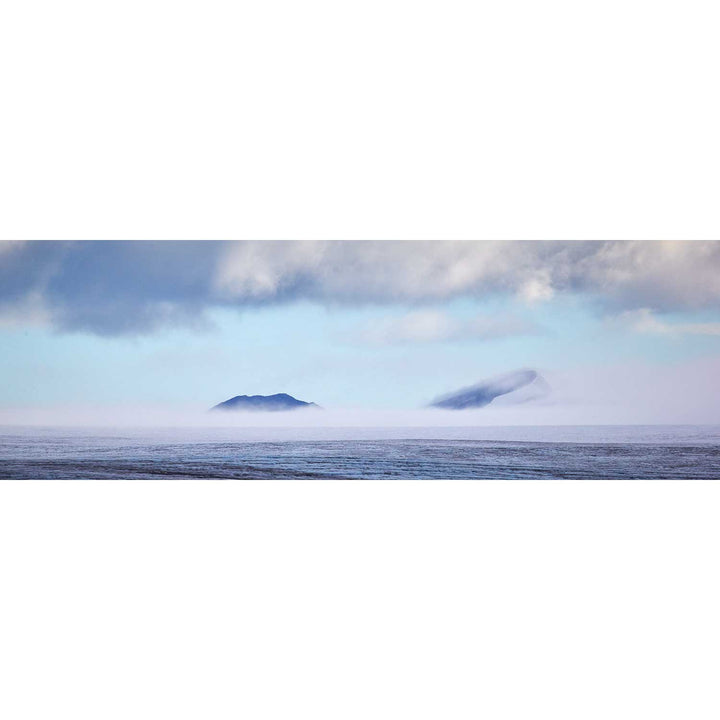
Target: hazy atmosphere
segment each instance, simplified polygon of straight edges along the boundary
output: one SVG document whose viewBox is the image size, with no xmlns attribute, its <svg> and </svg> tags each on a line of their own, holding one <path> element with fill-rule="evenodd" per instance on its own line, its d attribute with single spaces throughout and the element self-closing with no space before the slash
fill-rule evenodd
<svg viewBox="0 0 720 720">
<path fill-rule="evenodd" d="M 0 248 L 0 367 L 4 380 L 0 392 L 1 424 L 140 424 L 443 425 L 720 423 L 720 242 L 309 242 L 1 242 Z M 271 395 L 284 393 L 322 408 L 280 413 L 208 414 L 211 407 L 237 395 Z M 532 378 L 537 391 L 513 390 L 463 410 L 429 406 L 440 398 L 483 383 L 496 383 L 513 376 Z"/>
</svg>

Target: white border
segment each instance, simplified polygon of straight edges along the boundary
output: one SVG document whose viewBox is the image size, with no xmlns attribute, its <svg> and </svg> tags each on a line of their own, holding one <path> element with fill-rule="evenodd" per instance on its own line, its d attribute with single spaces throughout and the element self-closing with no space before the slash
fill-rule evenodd
<svg viewBox="0 0 720 720">
<path fill-rule="evenodd" d="M 124 2 L 9 0 L 0 18 L 3 111 L 0 118 L 0 238 L 719 238 L 720 143 L 718 8 L 713 2 L 418 2 Z M 1 483 L 0 488 L 0 714 L 13 720 L 125 718 L 493 718 L 718 718 L 718 483 L 305 483 Z"/>
<path fill-rule="evenodd" d="M 717 522 L 719 483 L 543 482 L 204 482 L 7 482 L 0 487 L 1 627 L 2 716 L 10 718 L 263 718 L 555 718 L 716 718 L 720 705 L 717 692 L 718 586 L 715 569 L 720 526 Z"/>
</svg>

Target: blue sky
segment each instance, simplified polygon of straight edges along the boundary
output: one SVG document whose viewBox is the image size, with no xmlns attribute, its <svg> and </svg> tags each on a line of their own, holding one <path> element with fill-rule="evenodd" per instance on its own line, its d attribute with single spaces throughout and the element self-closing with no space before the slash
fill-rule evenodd
<svg viewBox="0 0 720 720">
<path fill-rule="evenodd" d="M 631 254 L 615 258 L 620 263 L 594 284 L 568 279 L 568 263 L 584 262 L 563 256 L 559 282 L 541 265 L 539 275 L 521 275 L 518 287 L 499 276 L 467 273 L 467 243 L 456 266 L 435 246 L 407 244 L 378 259 L 405 268 L 402 256 L 431 251 L 410 275 L 424 274 L 414 286 L 406 277 L 397 278 L 401 291 L 393 294 L 391 273 L 363 295 L 362 288 L 341 284 L 358 264 L 358 255 L 327 258 L 326 250 L 302 243 L 277 245 L 269 255 L 263 247 L 213 244 L 208 253 L 226 259 L 239 251 L 245 263 L 233 281 L 237 300 L 217 292 L 217 277 L 227 277 L 227 263 L 214 272 L 212 258 L 194 259 L 205 248 L 173 243 L 158 244 L 124 243 L 104 250 L 103 243 L 63 246 L 53 243 L 32 243 L 0 253 L 8 279 L 13 268 L 12 290 L 0 299 L 0 368 L 4 381 L 0 389 L 0 409 L 52 408 L 71 415 L 73 407 L 151 406 L 202 410 L 233 395 L 285 392 L 328 408 L 411 409 L 424 406 L 438 395 L 514 369 L 531 367 L 550 379 L 558 403 L 571 392 L 574 404 L 599 402 L 616 375 L 651 403 L 660 385 L 671 389 L 690 372 L 708 388 L 703 398 L 683 400 L 681 390 L 664 411 L 663 421 L 686 417 L 706 422 L 714 419 L 708 397 L 718 393 L 717 359 L 720 355 L 720 316 L 711 275 L 705 295 L 672 274 L 685 271 L 693 258 L 661 264 L 653 261 L 651 248 L 640 248 L 654 274 L 668 278 L 666 298 Z M 509 276 L 514 272 L 501 247 L 491 250 L 498 265 Z M 697 262 L 715 261 L 717 247 L 712 244 Z M 41 283 L 42 263 L 50 257 L 52 266 Z M 354 253 L 377 254 L 382 250 L 370 245 Z M 423 289 L 435 278 L 443 291 Z M 164 290 L 163 266 L 173 270 Z M 617 276 L 623 281 L 614 289 L 606 279 Z M 363 266 L 356 272 L 369 274 L 374 268 Z M 635 273 L 635 288 L 626 278 Z M 286 285 L 282 273 L 293 275 Z"/>
</svg>

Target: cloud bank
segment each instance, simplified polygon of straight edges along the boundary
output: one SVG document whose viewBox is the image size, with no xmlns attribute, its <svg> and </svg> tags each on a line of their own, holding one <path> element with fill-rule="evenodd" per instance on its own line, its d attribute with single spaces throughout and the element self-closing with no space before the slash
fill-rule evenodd
<svg viewBox="0 0 720 720">
<path fill-rule="evenodd" d="M 538 303 L 564 293 L 584 294 L 611 313 L 644 309 L 654 313 L 720 308 L 720 242 L 544 242 L 380 241 L 174 242 L 29 242 L 0 244 L 0 322 L 43 322 L 60 331 L 84 331 L 104 335 L 140 334 L 175 325 L 202 326 L 206 310 L 216 307 L 247 307 L 307 301 L 328 305 L 399 304 L 430 304 L 461 297 L 478 298 L 505 294 L 527 303 Z"/>
<path fill-rule="evenodd" d="M 445 312 L 431 309 L 412 311 L 399 317 L 388 318 L 368 324 L 357 336 L 364 343 L 380 345 L 470 340 L 485 341 L 520 335 L 539 334 L 541 329 L 528 321 L 510 314 L 486 315 L 477 315 L 469 319 L 458 319 Z"/>
<path fill-rule="evenodd" d="M 623 312 L 618 318 L 619 321 L 637 332 L 648 334 L 661 335 L 676 337 L 688 335 L 720 336 L 720 322 L 688 323 L 669 323 L 659 319 L 648 307 Z"/>
</svg>

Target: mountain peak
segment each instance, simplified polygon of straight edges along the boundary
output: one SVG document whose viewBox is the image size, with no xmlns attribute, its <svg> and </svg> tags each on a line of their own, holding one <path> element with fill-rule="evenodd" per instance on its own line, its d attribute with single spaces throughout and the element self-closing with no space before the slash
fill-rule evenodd
<svg viewBox="0 0 720 720">
<path fill-rule="evenodd" d="M 549 391 L 549 387 L 545 381 L 536 371 L 529 369 L 523 369 L 481 382 L 476 385 L 464 388 L 435 400 L 429 407 L 456 410 L 479 408 L 487 406 L 497 398 L 514 393 L 520 389 L 532 386 L 536 391 L 518 400 L 522 402 L 546 395 Z"/>
<path fill-rule="evenodd" d="M 236 411 L 259 411 L 263 412 L 272 411 L 285 411 L 311 407 L 318 408 L 319 406 L 312 402 L 301 401 L 286 393 L 279 393 L 267 396 L 259 395 L 238 395 L 218 404 L 211 408 L 211 410 Z"/>
</svg>

